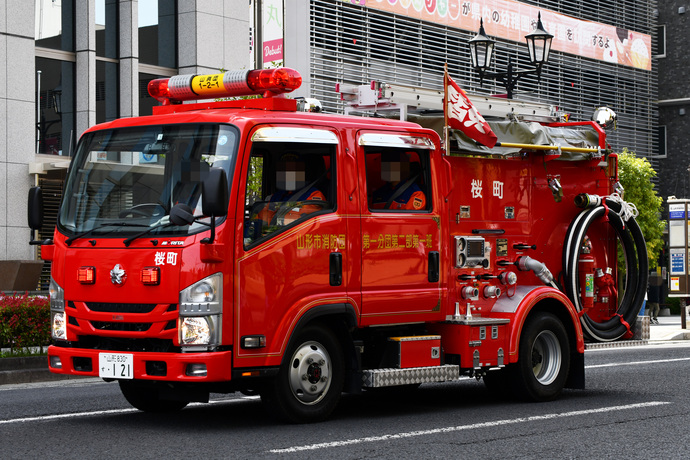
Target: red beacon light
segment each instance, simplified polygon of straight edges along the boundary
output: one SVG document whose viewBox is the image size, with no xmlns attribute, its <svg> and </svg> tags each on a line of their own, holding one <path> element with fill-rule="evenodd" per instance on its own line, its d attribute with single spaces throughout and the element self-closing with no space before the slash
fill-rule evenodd
<svg viewBox="0 0 690 460">
<path fill-rule="evenodd" d="M 228 71 L 220 74 L 198 75 L 181 75 L 163 79 L 151 80 L 148 85 L 149 94 L 156 99 L 166 105 L 192 100 L 215 98 L 244 96 L 260 94 L 264 97 L 270 97 L 293 91 L 301 86 L 302 76 L 294 69 L 282 67 L 273 69 Z"/>
</svg>

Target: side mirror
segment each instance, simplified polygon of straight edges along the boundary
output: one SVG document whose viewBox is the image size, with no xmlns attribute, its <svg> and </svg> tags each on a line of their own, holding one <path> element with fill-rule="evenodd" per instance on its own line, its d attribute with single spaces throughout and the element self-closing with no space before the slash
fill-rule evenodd
<svg viewBox="0 0 690 460">
<path fill-rule="evenodd" d="M 190 225 L 194 222 L 194 217 L 192 208 L 188 205 L 183 203 L 179 203 L 174 205 L 171 209 L 169 214 L 170 222 L 175 225 L 179 226 Z"/>
<path fill-rule="evenodd" d="M 202 211 L 205 216 L 210 216 L 221 217 L 227 214 L 229 202 L 228 183 L 227 176 L 224 169 L 219 168 L 211 168 L 206 178 L 202 183 Z"/>
<path fill-rule="evenodd" d="M 41 187 L 33 187 L 29 189 L 28 202 L 28 224 L 31 230 L 38 230 L 42 227 L 44 214 L 43 207 L 43 199 Z"/>
</svg>

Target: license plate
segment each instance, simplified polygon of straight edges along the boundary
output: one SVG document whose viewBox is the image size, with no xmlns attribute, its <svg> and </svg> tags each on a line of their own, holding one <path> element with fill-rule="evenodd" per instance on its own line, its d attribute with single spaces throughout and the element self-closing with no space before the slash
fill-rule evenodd
<svg viewBox="0 0 690 460">
<path fill-rule="evenodd" d="M 133 379 L 133 354 L 101 353 L 99 353 L 99 377 L 105 378 L 126 379 Z"/>
</svg>

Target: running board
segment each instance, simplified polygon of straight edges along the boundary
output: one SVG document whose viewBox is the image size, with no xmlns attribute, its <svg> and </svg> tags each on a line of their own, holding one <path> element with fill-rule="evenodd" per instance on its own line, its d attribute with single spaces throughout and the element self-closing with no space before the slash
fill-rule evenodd
<svg viewBox="0 0 690 460">
<path fill-rule="evenodd" d="M 437 382 L 441 382 L 459 379 L 459 365 L 444 365 L 437 366 L 397 369 L 393 368 L 379 369 L 371 369 L 363 370 L 363 387 L 372 388 Z"/>
</svg>

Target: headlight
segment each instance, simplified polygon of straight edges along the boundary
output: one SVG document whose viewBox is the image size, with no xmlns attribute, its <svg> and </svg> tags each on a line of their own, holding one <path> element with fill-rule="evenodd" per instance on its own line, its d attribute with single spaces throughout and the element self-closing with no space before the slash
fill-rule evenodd
<svg viewBox="0 0 690 460">
<path fill-rule="evenodd" d="M 180 345 L 186 347 L 186 351 L 204 350 L 221 344 L 222 340 L 221 322 L 222 316 L 222 289 L 223 279 L 221 273 L 217 273 L 195 283 L 180 292 L 180 299 L 179 308 L 180 319 L 178 328 Z"/>
<path fill-rule="evenodd" d="M 51 311 L 64 311 L 65 306 L 64 303 L 64 291 L 54 280 L 51 275 L 49 289 L 50 305 Z"/>
<path fill-rule="evenodd" d="M 51 334 L 53 339 L 66 340 L 66 321 L 64 312 L 51 312 Z"/>
<path fill-rule="evenodd" d="M 214 317 L 186 317 L 181 318 L 180 333 L 181 337 L 180 338 L 181 345 L 209 345 L 214 335 Z"/>
</svg>

